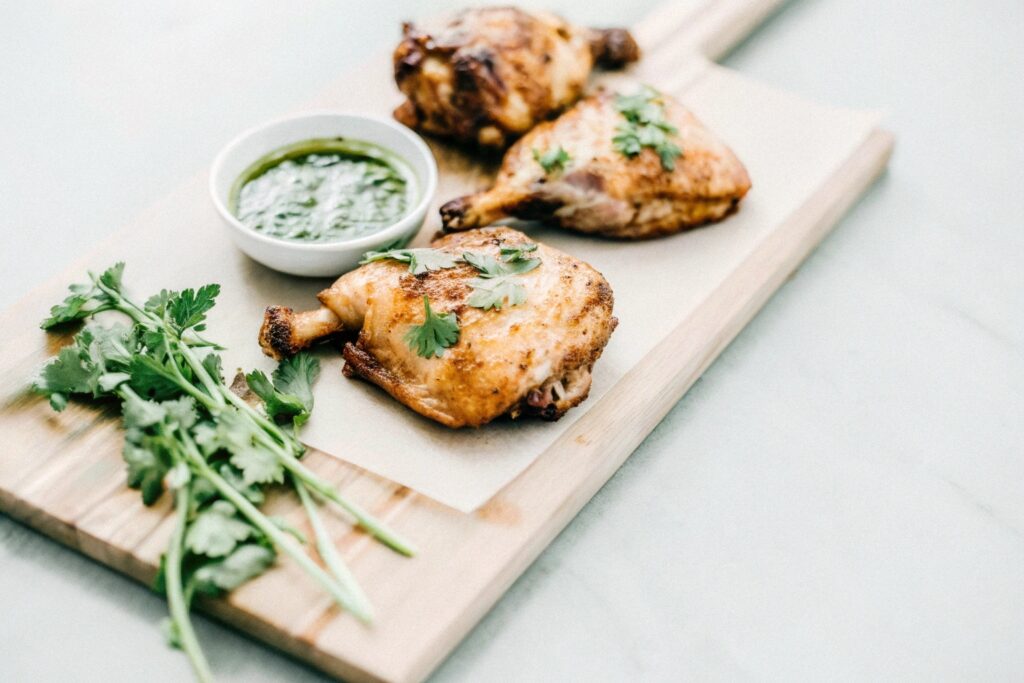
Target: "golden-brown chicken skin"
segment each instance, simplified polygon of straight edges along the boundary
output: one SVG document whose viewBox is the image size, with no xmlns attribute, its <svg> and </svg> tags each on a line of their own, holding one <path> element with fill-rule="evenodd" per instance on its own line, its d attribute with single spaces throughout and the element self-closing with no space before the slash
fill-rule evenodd
<svg viewBox="0 0 1024 683">
<path fill-rule="evenodd" d="M 660 93 L 665 117 L 678 131 L 668 137 L 682 150 L 671 171 L 666 169 L 655 149 L 645 148 L 632 158 L 621 153 L 613 142 L 624 120 L 611 93 L 600 93 L 582 101 L 554 121 L 541 124 L 508 149 L 492 189 L 448 202 L 440 209 L 445 230 L 460 230 L 483 226 L 508 217 L 542 221 L 573 230 L 618 238 L 648 238 L 670 234 L 720 219 L 733 211 L 752 185 L 746 170 L 734 153 L 677 101 Z M 534 155 L 561 148 L 569 155 L 565 167 L 546 171 Z"/>
<path fill-rule="evenodd" d="M 332 333 L 359 330 L 357 340 L 344 344 L 345 373 L 375 383 L 412 410 L 450 427 L 480 426 L 500 416 L 533 415 L 553 421 L 587 397 L 591 382 L 591 372 L 618 321 L 612 316 L 613 292 L 604 277 L 588 264 L 540 243 L 531 255 L 541 261 L 539 266 L 519 276 L 527 294 L 522 304 L 485 310 L 467 304 L 472 289 L 469 281 L 480 275 L 474 267 L 461 261 L 453 267 L 413 275 L 405 263 L 389 260 L 375 261 L 345 275 L 318 295 L 322 309 L 301 313 L 280 307 L 268 307 L 259 340 L 266 353 L 275 357 L 291 354 Z M 467 252 L 488 254 L 500 259 L 501 248 L 533 243 L 526 235 L 506 227 L 495 227 L 445 236 L 431 245 L 458 258 Z M 455 313 L 459 324 L 459 339 L 438 357 L 420 357 L 405 338 L 411 326 L 424 322 L 424 295 L 435 314 Z"/>
<path fill-rule="evenodd" d="M 565 109 L 580 97 L 593 66 L 618 67 L 639 58 L 639 49 L 630 34 L 622 29 L 599 30 L 576 27 L 551 14 L 505 7 L 468 9 L 444 20 L 419 26 L 408 23 L 403 26 L 403 38 L 393 56 L 396 83 L 407 99 L 394 113 L 401 123 L 423 132 L 499 150 L 537 124 Z"/>
</svg>

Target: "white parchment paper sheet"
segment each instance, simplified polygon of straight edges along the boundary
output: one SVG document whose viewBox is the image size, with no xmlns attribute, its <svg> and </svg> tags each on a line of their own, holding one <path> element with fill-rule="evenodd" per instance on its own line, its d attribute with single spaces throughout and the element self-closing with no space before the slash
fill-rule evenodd
<svg viewBox="0 0 1024 683">
<path fill-rule="evenodd" d="M 730 144 L 748 168 L 754 187 L 736 214 L 719 224 L 664 239 L 632 243 L 596 239 L 557 230 L 532 229 L 533 236 L 595 265 L 612 284 L 619 326 L 596 367 L 591 397 L 557 423 L 501 420 L 479 429 L 453 431 L 418 416 L 374 386 L 342 377 L 342 361 L 336 347 L 319 350 L 324 370 L 316 388 L 316 409 L 302 436 L 309 445 L 399 483 L 460 511 L 472 511 L 487 501 L 526 468 L 715 289 L 757 245 L 801 205 L 854 152 L 877 124 L 877 115 L 819 106 L 773 90 L 718 67 L 711 67 L 684 91 L 681 100 Z M 255 338 L 264 307 L 273 303 L 308 309 L 317 305 L 314 295 L 330 281 L 282 277 L 250 261 L 229 244 L 199 178 L 154 208 L 157 222 L 173 232 L 130 259 L 125 280 L 142 295 L 160 287 L 180 288 L 218 281 L 225 287 L 211 318 L 209 336 L 226 344 L 225 368 L 272 368 L 274 363 L 261 354 Z"/>
</svg>

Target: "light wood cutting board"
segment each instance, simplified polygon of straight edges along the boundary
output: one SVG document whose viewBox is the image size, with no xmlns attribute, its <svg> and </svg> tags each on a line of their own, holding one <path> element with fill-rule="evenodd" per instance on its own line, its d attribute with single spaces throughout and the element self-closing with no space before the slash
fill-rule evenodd
<svg viewBox="0 0 1024 683">
<path fill-rule="evenodd" d="M 413 560 L 397 556 L 352 529 L 340 518 L 329 520 L 340 549 L 375 604 L 377 623 L 368 629 L 332 606 L 331 600 L 287 562 L 223 599 L 199 606 L 227 622 L 330 673 L 351 680 L 417 681 L 427 676 L 605 482 L 883 169 L 893 146 L 890 134 L 876 129 L 858 140 L 837 166 L 801 198 L 798 208 L 770 228 L 758 242 L 675 328 L 601 396 L 578 409 L 583 416 L 519 477 L 476 513 L 463 514 L 318 451 L 307 455 L 307 464 L 416 542 L 421 551 Z M 5 339 L 0 361 L 0 427 L 6 451 L 0 462 L 0 507 L 8 514 L 140 581 L 150 582 L 170 531 L 169 500 L 145 509 L 137 492 L 125 488 L 120 451 L 122 437 L 114 413 L 74 404 L 59 416 L 24 389 L 36 368 L 68 339 L 39 332 L 34 324 L 85 269 L 122 259 L 129 263 L 128 280 L 142 292 L 157 286 L 178 286 L 174 273 L 207 272 L 216 265 L 224 290 L 272 292 L 287 281 L 245 260 L 222 240 L 216 263 L 190 262 L 177 244 L 206 239 L 220 230 L 207 198 L 205 173 L 191 179 L 71 269 L 44 284 L 0 316 Z M 723 54 L 778 6 L 779 0 L 717 0 L 704 3 L 669 2 L 648 16 L 633 30 L 646 54 L 632 75 L 685 98 L 703 85 L 703 98 L 714 97 L 717 69 L 707 61 Z M 336 82 L 308 107 L 341 106 L 385 115 L 397 100 L 385 59 Z M 439 202 L 485 185 L 492 170 L 458 152 L 432 142 L 441 170 Z M 299 518 L 298 501 L 280 495 L 267 502 L 272 513 Z M 437 229 L 436 217 L 423 228 L 426 234 Z"/>
</svg>

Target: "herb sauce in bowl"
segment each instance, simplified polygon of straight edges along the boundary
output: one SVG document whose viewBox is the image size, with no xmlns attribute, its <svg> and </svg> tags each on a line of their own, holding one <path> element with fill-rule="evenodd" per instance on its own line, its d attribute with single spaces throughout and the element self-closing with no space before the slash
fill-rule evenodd
<svg viewBox="0 0 1024 683">
<path fill-rule="evenodd" d="M 309 140 L 276 150 L 255 162 L 235 182 L 230 195 L 230 210 L 242 224 L 257 233 L 282 239 L 316 243 L 344 241 L 376 233 L 392 225 L 418 202 L 415 174 L 402 159 L 375 144 L 342 138 Z"/>
</svg>

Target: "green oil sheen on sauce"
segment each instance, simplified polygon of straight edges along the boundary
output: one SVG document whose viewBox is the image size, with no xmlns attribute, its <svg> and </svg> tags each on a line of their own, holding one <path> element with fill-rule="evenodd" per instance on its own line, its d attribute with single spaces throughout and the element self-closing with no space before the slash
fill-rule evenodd
<svg viewBox="0 0 1024 683">
<path fill-rule="evenodd" d="M 398 221 L 416 201 L 414 175 L 405 162 L 385 149 L 370 143 L 339 138 L 311 140 L 276 150 L 253 164 L 236 182 L 231 194 L 231 210 L 242 223 L 256 232 L 278 238 L 309 242 L 332 242 L 356 238 L 378 232 Z"/>
</svg>

